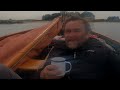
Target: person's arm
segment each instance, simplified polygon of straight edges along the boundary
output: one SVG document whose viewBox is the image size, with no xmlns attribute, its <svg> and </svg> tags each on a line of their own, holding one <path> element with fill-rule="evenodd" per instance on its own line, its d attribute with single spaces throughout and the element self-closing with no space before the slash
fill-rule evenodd
<svg viewBox="0 0 120 90">
<path fill-rule="evenodd" d="M 108 59 L 109 61 L 109 68 L 108 66 L 109 73 L 111 77 L 110 79 L 120 80 L 120 55 L 116 54 L 117 53 L 112 51 L 110 52 L 109 53 Z"/>
</svg>

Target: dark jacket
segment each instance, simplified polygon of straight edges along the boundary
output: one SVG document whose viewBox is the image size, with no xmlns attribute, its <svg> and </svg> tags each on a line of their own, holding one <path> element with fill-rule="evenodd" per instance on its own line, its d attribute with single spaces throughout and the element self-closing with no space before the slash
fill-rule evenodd
<svg viewBox="0 0 120 90">
<path fill-rule="evenodd" d="M 44 67 L 50 64 L 50 58 L 55 57 L 63 57 L 67 59 L 65 60 L 71 62 L 72 66 L 72 70 L 68 73 L 67 73 L 63 79 L 95 79 L 99 80 L 106 79 L 120 79 L 120 60 L 117 55 L 115 51 L 105 45 L 105 43 L 103 43 L 96 39 L 92 38 L 91 37 L 88 41 L 78 48 L 74 50 L 69 49 L 66 45 L 64 41 L 56 41 L 53 46 L 54 46 L 54 48 L 50 54 L 48 59 Z"/>
</svg>

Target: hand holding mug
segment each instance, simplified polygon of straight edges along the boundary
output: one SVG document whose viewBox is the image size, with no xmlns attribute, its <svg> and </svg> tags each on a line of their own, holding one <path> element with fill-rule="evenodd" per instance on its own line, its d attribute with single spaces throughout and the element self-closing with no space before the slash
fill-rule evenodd
<svg viewBox="0 0 120 90">
<path fill-rule="evenodd" d="M 43 70 L 40 75 L 41 78 L 46 79 L 59 79 L 63 77 L 64 77 L 64 76 L 68 71 L 69 73 L 72 67 L 71 63 L 66 61 L 65 60 L 67 59 L 60 57 L 55 57 L 51 59 L 51 65 L 46 66 Z M 69 70 L 66 70 L 66 64 L 69 64 L 69 68 L 70 66 Z"/>
<path fill-rule="evenodd" d="M 57 66 L 55 65 L 49 65 L 45 67 L 41 73 L 40 76 L 42 79 L 59 79 L 63 77 L 59 76 L 57 76 L 63 72 L 59 71 Z"/>
</svg>

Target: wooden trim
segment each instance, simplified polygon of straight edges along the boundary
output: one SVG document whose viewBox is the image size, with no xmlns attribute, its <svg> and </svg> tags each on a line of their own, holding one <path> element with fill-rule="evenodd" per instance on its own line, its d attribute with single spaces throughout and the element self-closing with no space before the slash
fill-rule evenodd
<svg viewBox="0 0 120 90">
<path fill-rule="evenodd" d="M 23 62 L 23 58 L 34 48 L 37 44 L 43 41 L 46 37 L 44 36 L 50 36 L 48 35 L 47 35 L 49 31 L 50 31 L 52 27 L 56 25 L 58 22 L 59 24 L 59 22 L 61 18 L 60 17 L 56 19 L 55 19 L 53 23 L 51 23 L 51 25 L 42 33 L 37 37 L 28 45 L 24 48 L 16 55 L 10 60 L 9 59 L 9 63 L 8 61 L 5 65 L 10 68 L 14 70 L 15 71 L 19 65 L 21 61 L 22 62 Z M 59 33 L 59 29 L 55 28 L 57 29 L 54 29 L 54 32 L 52 36 L 53 36 L 54 38 L 55 34 Z M 52 40 L 52 39 L 53 38 L 49 39 Z"/>
</svg>

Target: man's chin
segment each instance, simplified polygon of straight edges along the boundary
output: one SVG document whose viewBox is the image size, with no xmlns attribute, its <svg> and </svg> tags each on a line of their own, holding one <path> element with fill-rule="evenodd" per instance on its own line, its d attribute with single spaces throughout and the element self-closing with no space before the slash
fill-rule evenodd
<svg viewBox="0 0 120 90">
<path fill-rule="evenodd" d="M 68 46 L 68 48 L 72 49 L 76 49 L 78 47 Z"/>
<path fill-rule="evenodd" d="M 67 45 L 70 49 L 76 49 L 78 47 L 78 43 L 74 42 L 68 42 Z"/>
</svg>

